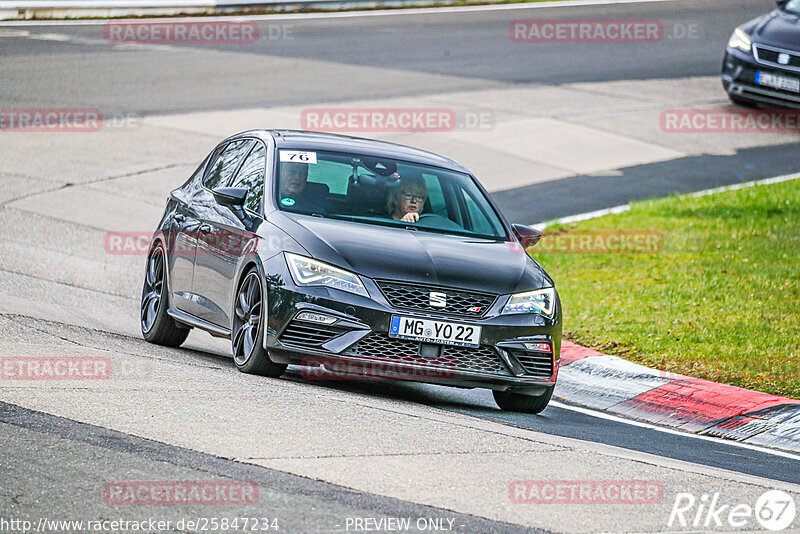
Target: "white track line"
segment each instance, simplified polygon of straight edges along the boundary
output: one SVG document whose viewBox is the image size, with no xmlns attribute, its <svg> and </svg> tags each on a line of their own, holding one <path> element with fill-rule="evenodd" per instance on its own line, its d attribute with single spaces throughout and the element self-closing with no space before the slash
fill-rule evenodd
<svg viewBox="0 0 800 534">
<path fill-rule="evenodd" d="M 442 7 L 339 12 L 319 13 L 298 13 L 263 15 L 219 17 L 171 17 L 166 20 L 189 22 L 195 21 L 210 22 L 221 20 L 230 22 L 239 20 L 248 21 L 266 21 L 305 20 L 322 19 L 416 15 L 465 13 L 571 7 L 673 2 L 678 0 L 563 0 L 531 3 Z M 27 21 L 0 21 L 0 26 L 48 26 L 53 25 L 90 26 L 107 24 L 110 20 L 79 20 Z M 26 2 L 0 1 L 0 9 L 16 9 L 21 4 L 32 3 Z M 151 7 L 173 7 L 176 2 L 152 0 Z M 104 9 L 105 7 L 93 2 L 85 2 L 87 8 Z M 159 19 L 132 19 L 156 23 Z M 121 22 L 127 19 L 111 19 L 115 22 Z M 72 7 L 77 2 L 69 2 Z M 202 5 L 198 7 L 209 7 Z"/>
<path fill-rule="evenodd" d="M 551 401 L 550 405 L 563 409 L 572 411 L 590 416 L 660 432 L 695 439 L 729 445 L 749 450 L 756 451 L 795 460 L 800 462 L 800 455 L 775 449 L 768 448 L 737 441 L 713 437 L 659 426 L 652 424 L 616 416 L 601 411 L 569 405 L 556 401 Z"/>
<path fill-rule="evenodd" d="M 564 217 L 558 219 L 536 224 L 532 226 L 540 231 L 553 224 L 567 224 L 597 218 L 611 214 L 618 214 L 630 210 L 630 204 L 627 204 L 610 208 Z"/>
<path fill-rule="evenodd" d="M 685 194 L 678 196 L 699 197 L 729 191 L 737 190 L 755 186 L 779 183 L 796 179 L 800 179 L 800 174 L 794 173 L 785 175 L 713 188 Z M 554 224 L 568 224 L 596 218 L 612 214 L 619 214 L 627 211 L 631 208 L 630 204 L 626 204 L 605 209 L 568 216 L 532 225 L 535 228 L 541 231 Z"/>
<path fill-rule="evenodd" d="M 796 179 L 800 179 L 800 174 L 790 174 L 786 175 L 759 180 L 729 185 L 711 189 L 704 190 L 688 194 L 687 196 L 696 197 L 705 196 L 721 192 L 737 190 L 755 186 L 779 183 Z"/>
</svg>

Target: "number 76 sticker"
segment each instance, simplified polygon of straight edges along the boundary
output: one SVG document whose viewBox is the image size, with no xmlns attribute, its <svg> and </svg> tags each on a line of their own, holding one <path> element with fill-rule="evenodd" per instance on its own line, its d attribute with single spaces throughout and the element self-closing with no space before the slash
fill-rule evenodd
<svg viewBox="0 0 800 534">
<path fill-rule="evenodd" d="M 287 150 L 280 150 L 280 162 L 288 162 L 312 164 L 316 164 L 317 162 L 316 152 L 295 151 Z"/>
</svg>

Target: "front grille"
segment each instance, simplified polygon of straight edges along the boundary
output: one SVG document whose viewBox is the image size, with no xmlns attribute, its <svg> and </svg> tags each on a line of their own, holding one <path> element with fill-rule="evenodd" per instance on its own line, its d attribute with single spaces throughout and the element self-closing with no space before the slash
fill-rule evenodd
<svg viewBox="0 0 800 534">
<path fill-rule="evenodd" d="M 800 52 L 788 52 L 775 49 L 761 45 L 754 45 L 754 55 L 759 63 L 775 66 L 781 68 L 800 71 Z M 779 63 L 778 58 L 782 54 L 789 54 L 789 62 L 786 64 Z"/>
<path fill-rule="evenodd" d="M 367 336 L 346 351 L 345 355 L 403 363 L 410 363 L 435 367 L 455 368 L 457 370 L 463 370 L 505 375 L 511 375 L 493 348 L 486 346 L 480 346 L 476 348 L 441 345 L 441 354 L 435 358 L 427 358 L 419 355 L 420 342 L 396 339 L 384 334 L 372 334 Z"/>
<path fill-rule="evenodd" d="M 421 312 L 477 318 L 484 316 L 493 304 L 497 297 L 492 294 L 419 284 L 404 283 L 384 280 L 378 280 L 378 284 L 385 297 L 393 307 L 403 310 L 423 311 Z M 442 293 L 446 294 L 446 306 L 439 308 L 430 306 L 431 292 Z"/>
<path fill-rule="evenodd" d="M 520 350 L 509 350 L 512 355 L 525 369 L 527 374 L 539 378 L 550 378 L 553 373 L 553 358 L 551 353 L 522 351 Z"/>
<path fill-rule="evenodd" d="M 293 320 L 284 330 L 278 340 L 285 345 L 307 348 L 318 349 L 324 344 L 345 332 L 348 329 L 339 327 L 312 323 Z"/>
</svg>

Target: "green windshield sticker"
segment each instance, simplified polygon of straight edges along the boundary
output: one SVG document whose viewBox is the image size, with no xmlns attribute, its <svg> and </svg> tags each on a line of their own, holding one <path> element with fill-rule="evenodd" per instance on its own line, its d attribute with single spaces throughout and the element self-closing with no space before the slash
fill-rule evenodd
<svg viewBox="0 0 800 534">
<path fill-rule="evenodd" d="M 292 206 L 295 204 L 295 200 L 287 197 L 280 200 L 281 204 L 285 206 Z"/>
</svg>

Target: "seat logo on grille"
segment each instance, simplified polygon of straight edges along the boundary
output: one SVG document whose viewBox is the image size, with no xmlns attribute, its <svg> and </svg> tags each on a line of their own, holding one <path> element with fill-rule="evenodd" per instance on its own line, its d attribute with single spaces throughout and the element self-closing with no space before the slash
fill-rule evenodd
<svg viewBox="0 0 800 534">
<path fill-rule="evenodd" d="M 788 65 L 790 61 L 790 55 L 786 53 L 782 53 L 780 54 L 779 54 L 777 59 L 778 63 L 784 65 Z"/>
<path fill-rule="evenodd" d="M 445 293 L 437 292 L 429 292 L 429 306 L 436 308 L 442 308 L 446 307 L 447 302 L 447 296 Z"/>
</svg>

